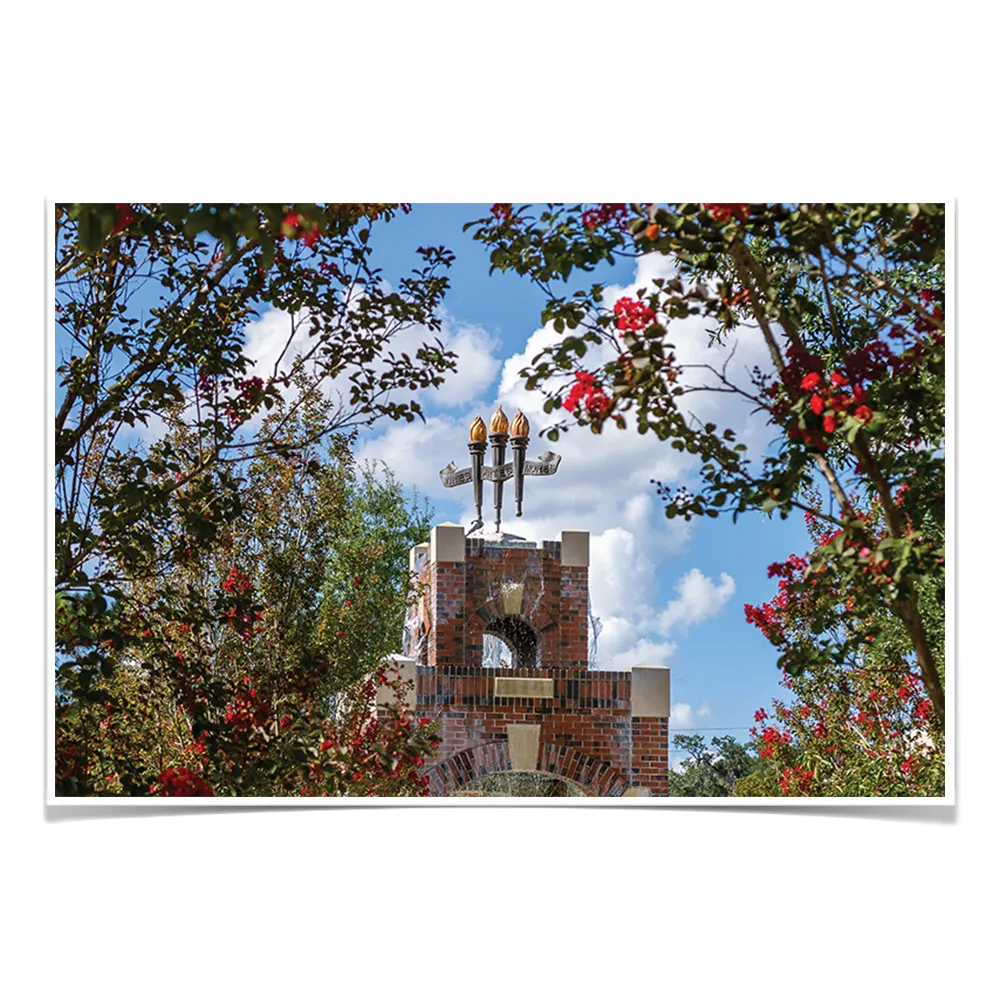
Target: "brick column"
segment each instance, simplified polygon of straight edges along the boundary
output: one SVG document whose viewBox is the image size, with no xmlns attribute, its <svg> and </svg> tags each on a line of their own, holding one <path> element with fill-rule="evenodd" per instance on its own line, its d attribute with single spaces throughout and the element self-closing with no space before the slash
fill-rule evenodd
<svg viewBox="0 0 1000 1000">
<path fill-rule="evenodd" d="M 670 682 L 668 668 L 652 665 L 640 665 L 632 668 L 632 781 L 634 786 L 646 789 L 653 796 L 668 796 L 669 770 L 668 756 L 669 742 Z"/>
<path fill-rule="evenodd" d="M 465 530 L 459 525 L 446 523 L 432 528 L 429 550 L 430 591 L 429 595 L 431 618 L 427 650 L 428 666 L 462 666 L 465 662 L 466 558 Z"/>
<path fill-rule="evenodd" d="M 561 533 L 560 546 L 561 563 L 560 580 L 560 647 L 559 665 L 569 669 L 587 669 L 589 662 L 589 532 L 580 530 L 565 530 Z"/>
</svg>

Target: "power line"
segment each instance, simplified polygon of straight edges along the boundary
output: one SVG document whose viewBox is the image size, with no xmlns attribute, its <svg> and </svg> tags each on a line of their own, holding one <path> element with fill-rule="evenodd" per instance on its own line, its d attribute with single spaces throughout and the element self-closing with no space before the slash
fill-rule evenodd
<svg viewBox="0 0 1000 1000">
<path fill-rule="evenodd" d="M 744 725 L 729 727 L 669 727 L 670 733 L 683 732 L 727 731 L 749 730 L 749 726 L 745 724 Z"/>
</svg>

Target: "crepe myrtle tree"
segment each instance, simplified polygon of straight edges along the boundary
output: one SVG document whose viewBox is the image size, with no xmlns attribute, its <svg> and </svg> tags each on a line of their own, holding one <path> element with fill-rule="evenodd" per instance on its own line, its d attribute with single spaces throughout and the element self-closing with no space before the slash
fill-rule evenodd
<svg viewBox="0 0 1000 1000">
<path fill-rule="evenodd" d="M 198 476 L 174 492 L 165 523 L 159 510 L 140 516 L 136 526 L 156 539 L 156 555 L 118 568 L 120 596 L 79 643 L 96 647 L 113 668 L 84 681 L 81 667 L 70 662 L 59 665 L 56 714 L 56 789 L 62 795 L 172 795 L 423 794 L 427 784 L 419 770 L 436 745 L 435 727 L 407 712 L 404 686 L 387 666 L 402 634 L 404 610 L 416 595 L 408 560 L 409 547 L 427 534 L 431 513 L 406 495 L 388 471 L 355 465 L 347 436 L 332 436 L 324 446 L 297 444 L 326 424 L 332 404 L 312 389 L 307 395 L 295 422 L 284 420 L 291 403 L 281 401 L 261 425 L 263 434 L 290 445 L 280 455 L 261 447 L 249 462 L 240 487 L 241 508 L 222 534 L 197 549 L 183 547 L 185 492 L 199 489 Z M 391 704 L 375 714 L 374 698 L 379 682 L 395 692 Z M 179 452 L 197 430 L 176 428 L 168 435 Z M 64 639 L 67 652 L 77 654 L 72 634 Z M 114 647 L 113 637 L 125 637 L 120 650 Z"/>
<path fill-rule="evenodd" d="M 914 669 L 911 644 L 903 624 L 888 606 L 858 599 L 856 592 L 839 590 L 844 581 L 824 573 L 808 573 L 809 560 L 794 554 L 769 566 L 768 575 L 778 581 L 776 597 L 757 606 L 745 605 L 746 618 L 784 655 L 798 648 L 816 653 L 810 670 L 795 677 L 785 672 L 781 683 L 793 696 L 789 706 L 777 699 L 769 712 L 760 707 L 750 731 L 754 748 L 767 766 L 751 779 L 742 782 L 736 794 L 836 796 L 942 795 L 945 781 L 943 742 L 935 727 L 931 702 L 920 674 Z M 918 584 L 916 600 L 935 660 L 943 662 L 945 629 L 942 573 Z M 816 547 L 830 546 L 836 532 L 806 513 L 806 529 Z M 880 532 L 885 530 L 877 496 L 872 498 L 862 516 Z M 823 653 L 830 648 L 850 648 L 851 654 L 838 667 Z M 908 489 L 903 485 L 894 500 L 900 507 Z"/>
<path fill-rule="evenodd" d="M 439 386 L 456 361 L 435 337 L 452 254 L 443 247 L 418 247 L 416 267 L 391 288 L 371 259 L 378 233 L 408 204 L 129 204 L 59 204 L 55 209 L 56 418 L 54 427 L 56 644 L 64 682 L 84 692 L 95 676 L 115 669 L 106 648 L 119 652 L 135 638 L 121 630 L 123 584 L 164 553 L 164 545 L 195 554 L 218 543 L 241 510 L 241 478 L 249 455 L 285 455 L 324 436 L 378 419 L 422 419 L 418 391 Z M 287 338 L 265 367 L 247 353 L 246 324 L 267 309 L 279 310 L 287 319 Z M 336 394 L 340 401 L 304 440 L 290 440 L 287 432 L 312 389 Z M 416 324 L 429 331 L 426 342 L 410 354 L 394 348 L 398 333 Z M 291 400 L 278 421 L 261 422 L 286 394 Z"/>
<path fill-rule="evenodd" d="M 489 216 L 467 224 L 490 250 L 491 269 L 524 274 L 547 294 L 541 318 L 561 337 L 521 372 L 528 388 L 545 393 L 545 411 L 562 416 L 547 432 L 554 441 L 572 421 L 598 432 L 631 425 L 700 460 L 700 477 L 694 488 L 658 485 L 670 518 L 761 512 L 787 517 L 796 508 L 829 525 L 829 537 L 810 552 L 795 588 L 821 585 L 851 596 L 878 629 L 895 620 L 907 638 L 909 655 L 927 692 L 936 729 L 944 727 L 944 664 L 933 648 L 919 597 L 921 587 L 944 578 L 944 206 L 933 204 L 753 204 L 747 203 L 550 205 L 537 208 L 500 203 Z M 752 462 L 734 430 L 702 422 L 688 410 L 695 393 L 723 393 L 766 417 L 775 437 L 762 461 Z M 611 303 L 601 282 L 575 288 L 569 279 L 618 258 L 654 253 L 668 255 L 674 273 Z M 868 633 L 845 630 L 821 646 L 798 642 L 783 651 L 778 664 L 792 676 L 826 664 L 847 665 Z M 671 322 L 690 316 L 703 317 L 707 339 L 720 348 L 718 364 L 684 364 L 670 339 Z M 771 364 L 739 376 L 730 367 L 735 333 L 761 337 Z M 873 499 L 880 505 L 876 521 L 863 512 Z M 931 597 L 943 599 L 943 586 L 931 585 Z M 822 499 L 806 492 L 821 485 Z"/>
</svg>

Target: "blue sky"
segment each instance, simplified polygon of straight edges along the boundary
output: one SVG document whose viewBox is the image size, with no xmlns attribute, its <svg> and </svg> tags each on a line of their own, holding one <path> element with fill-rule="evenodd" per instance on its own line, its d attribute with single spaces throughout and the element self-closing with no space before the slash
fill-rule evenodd
<svg viewBox="0 0 1000 1000">
<path fill-rule="evenodd" d="M 677 453 L 661 442 L 611 428 L 599 438 L 576 428 L 553 446 L 536 435 L 547 420 L 541 414 L 541 395 L 525 393 L 516 372 L 553 333 L 539 330 L 544 295 L 523 277 L 489 273 L 488 251 L 461 229 L 464 223 L 488 214 L 488 205 L 415 205 L 411 213 L 377 229 L 376 259 L 390 282 L 414 265 L 413 248 L 427 243 L 447 245 L 455 254 L 443 338 L 459 356 L 459 371 L 441 391 L 425 394 L 426 425 L 380 425 L 362 434 L 360 456 L 387 461 L 402 481 L 430 497 L 438 521 L 471 522 L 471 488 L 443 489 L 437 474 L 449 461 L 467 465 L 467 427 L 477 412 L 487 419 L 499 401 L 510 417 L 520 405 L 533 422 L 529 458 L 550 446 L 564 456 L 558 475 L 526 482 L 525 518 L 504 520 L 505 529 L 535 539 L 557 537 L 561 528 L 583 528 L 592 531 L 592 599 L 605 627 L 597 649 L 599 665 L 617 668 L 652 659 L 672 668 L 673 729 L 703 728 L 709 738 L 719 726 L 744 739 L 755 709 L 780 693 L 775 651 L 744 618 L 743 605 L 772 598 L 776 589 L 765 573 L 768 564 L 809 548 L 800 518 L 784 522 L 749 513 L 734 526 L 729 518 L 668 523 L 650 478 L 677 484 L 685 474 L 674 469 Z M 747 434 L 760 453 L 770 435 L 741 410 L 723 410 L 714 417 Z M 707 359 L 712 357 L 697 318 L 670 337 Z M 624 261 L 596 273 L 597 278 L 625 288 L 635 282 L 636 261 Z M 736 359 L 748 364 L 768 363 L 757 333 L 746 330 Z M 643 261 L 644 277 L 670 269 L 668 260 Z"/>
</svg>

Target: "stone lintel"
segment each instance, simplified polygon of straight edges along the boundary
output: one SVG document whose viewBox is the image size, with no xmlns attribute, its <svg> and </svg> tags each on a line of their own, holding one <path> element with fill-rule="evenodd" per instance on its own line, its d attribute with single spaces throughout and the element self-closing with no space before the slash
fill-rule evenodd
<svg viewBox="0 0 1000 1000">
<path fill-rule="evenodd" d="M 651 792 L 648 787 L 638 786 L 633 786 L 628 788 L 622 793 L 622 797 L 646 797 L 651 796 Z"/>
<path fill-rule="evenodd" d="M 551 678 L 501 677 L 496 677 L 494 681 L 494 698 L 554 698 L 554 682 Z"/>
<path fill-rule="evenodd" d="M 633 717 L 643 717 L 666 718 L 670 713 L 670 671 L 666 667 L 644 664 L 633 667 L 631 671 L 631 713 Z"/>
<path fill-rule="evenodd" d="M 466 556 L 465 532 L 463 526 L 449 522 L 445 522 L 432 528 L 429 546 L 429 558 L 431 563 L 450 562 L 465 562 Z"/>
<path fill-rule="evenodd" d="M 575 529 L 568 529 L 561 532 L 561 561 L 563 566 L 574 567 L 589 567 L 590 545 L 590 531 Z"/>
</svg>

